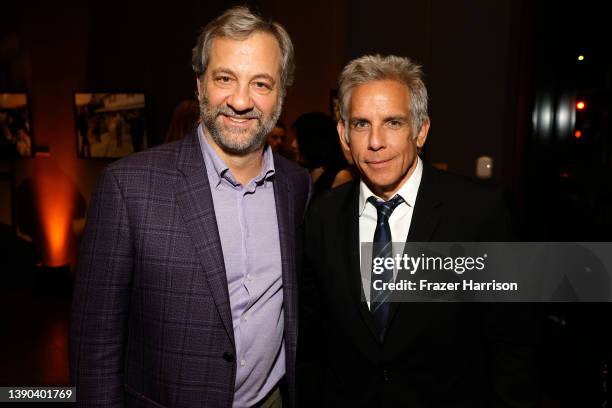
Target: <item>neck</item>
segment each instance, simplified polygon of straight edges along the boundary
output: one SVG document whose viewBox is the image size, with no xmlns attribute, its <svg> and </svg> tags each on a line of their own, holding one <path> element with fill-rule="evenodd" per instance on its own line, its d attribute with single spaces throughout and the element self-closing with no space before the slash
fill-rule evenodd
<svg viewBox="0 0 612 408">
<path fill-rule="evenodd" d="M 261 172 L 264 164 L 263 151 L 264 147 L 259 148 L 253 152 L 242 155 L 229 153 L 225 151 L 215 143 L 207 133 L 206 137 L 209 143 L 218 155 L 228 167 L 232 174 L 239 183 L 244 186 Z"/>
</svg>

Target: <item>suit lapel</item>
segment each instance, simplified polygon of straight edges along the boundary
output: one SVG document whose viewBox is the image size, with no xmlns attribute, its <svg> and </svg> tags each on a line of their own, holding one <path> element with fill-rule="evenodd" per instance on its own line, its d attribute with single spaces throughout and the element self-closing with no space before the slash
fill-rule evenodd
<svg viewBox="0 0 612 408">
<path fill-rule="evenodd" d="M 348 289 L 352 298 L 353 307 L 357 309 L 366 327 L 374 338 L 378 338 L 370 310 L 364 300 L 365 298 L 363 287 L 361 271 L 360 258 L 359 217 L 358 197 L 359 195 L 359 181 L 355 181 L 353 190 L 350 193 L 346 211 L 342 213 L 344 219 L 339 223 L 341 237 L 339 240 L 345 247 L 343 251 L 346 255 L 343 259 L 348 260 L 348 267 L 342 268 L 347 275 L 344 280 L 348 283 Z"/>
<path fill-rule="evenodd" d="M 295 212 L 293 196 L 290 193 L 290 184 L 285 171 L 279 167 L 277 160 L 275 163 L 275 179 L 273 184 L 277 217 L 279 236 L 281 254 L 283 293 L 283 304 L 286 323 L 292 323 L 296 321 L 297 317 L 297 309 L 296 294 L 297 290 L 295 273 L 292 272 L 296 270 L 295 259 L 295 229 L 293 225 L 292 218 Z"/>
<path fill-rule="evenodd" d="M 423 162 L 423 171 L 414 208 L 407 240 L 407 242 L 429 242 L 433 235 L 438 224 L 440 216 L 440 207 L 442 203 L 441 193 L 437 184 L 435 170 Z M 390 307 L 388 326 L 391 324 L 400 306 L 400 302 L 393 302 Z M 398 279 L 402 278 L 398 274 Z"/>
<path fill-rule="evenodd" d="M 234 336 L 230 302 L 227 284 L 227 280 L 222 250 L 210 187 L 198 138 L 197 130 L 183 141 L 178 160 L 178 168 L 184 177 L 178 180 L 175 190 L 175 196 L 187 228 L 191 235 L 215 304 L 226 331 L 233 344 Z"/>
<path fill-rule="evenodd" d="M 408 242 L 426 242 L 430 241 L 437 226 L 440 215 L 440 206 L 442 202 L 441 192 L 438 185 L 435 170 L 423 162 L 423 173 L 416 200 L 408 236 Z"/>
</svg>

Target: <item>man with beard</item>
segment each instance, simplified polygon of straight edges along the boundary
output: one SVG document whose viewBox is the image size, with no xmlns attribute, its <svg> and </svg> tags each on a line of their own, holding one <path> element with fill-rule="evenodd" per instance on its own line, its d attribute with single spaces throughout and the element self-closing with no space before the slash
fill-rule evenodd
<svg viewBox="0 0 612 408">
<path fill-rule="evenodd" d="M 72 314 L 71 341 L 72 382 L 77 388 L 79 404 L 112 406 L 237 407 L 293 405 L 297 314 L 297 269 L 301 259 L 301 223 L 310 187 L 308 175 L 299 167 L 272 153 L 264 141 L 280 115 L 285 89 L 293 81 L 293 48 L 287 32 L 278 23 L 266 20 L 244 7 L 233 7 L 204 27 L 193 53 L 193 67 L 196 74 L 202 123 L 189 137 L 126 158 L 105 168 L 95 191 L 81 247 Z"/>
</svg>

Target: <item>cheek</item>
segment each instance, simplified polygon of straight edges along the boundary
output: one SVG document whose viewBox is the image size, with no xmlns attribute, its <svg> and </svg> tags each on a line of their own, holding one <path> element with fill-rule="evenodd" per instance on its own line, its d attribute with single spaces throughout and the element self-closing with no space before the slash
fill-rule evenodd
<svg viewBox="0 0 612 408">
<path fill-rule="evenodd" d="M 408 146 L 404 146 L 403 154 L 403 158 L 406 165 L 408 165 L 413 162 L 416 157 L 416 147 L 409 144 Z"/>
<path fill-rule="evenodd" d="M 216 107 L 222 104 L 225 99 L 223 96 L 218 94 L 212 93 L 213 94 L 208 94 L 208 98 L 209 104 L 212 107 Z"/>
<path fill-rule="evenodd" d="M 210 106 L 215 107 L 223 103 L 224 100 L 227 99 L 231 92 L 214 86 L 206 86 L 206 96 L 209 102 Z"/>
<path fill-rule="evenodd" d="M 367 155 L 368 150 L 367 141 L 360 138 L 356 137 L 352 133 L 349 140 L 350 142 L 348 145 L 349 153 L 356 161 L 360 162 L 364 160 Z"/>
<path fill-rule="evenodd" d="M 253 103 L 257 108 L 265 114 L 269 115 L 275 109 L 277 102 L 277 97 L 275 92 L 274 94 L 264 95 L 258 95 L 252 96 Z"/>
</svg>

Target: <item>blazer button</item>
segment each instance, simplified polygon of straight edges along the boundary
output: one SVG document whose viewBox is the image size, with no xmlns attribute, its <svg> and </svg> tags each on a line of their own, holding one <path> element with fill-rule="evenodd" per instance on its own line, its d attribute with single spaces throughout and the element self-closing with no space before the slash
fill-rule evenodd
<svg viewBox="0 0 612 408">
<path fill-rule="evenodd" d="M 385 382 L 389 382 L 389 374 L 387 370 L 383 370 L 383 378 Z"/>
<path fill-rule="evenodd" d="M 230 362 L 234 362 L 234 354 L 231 352 L 229 352 L 227 351 L 223 353 L 222 357 L 225 361 Z"/>
</svg>

